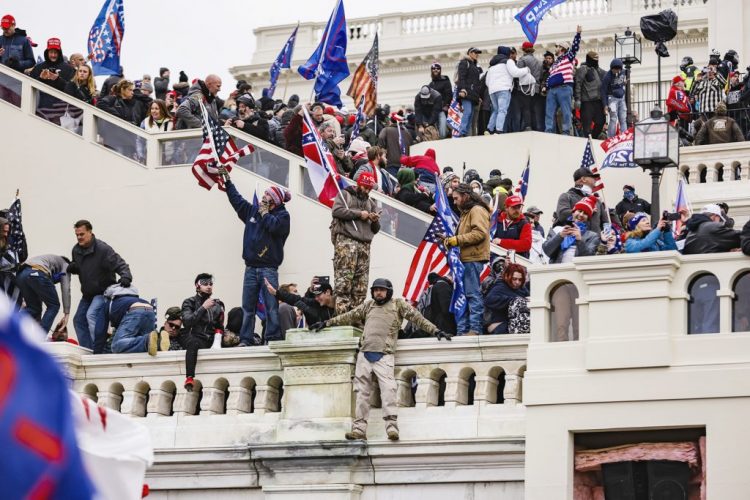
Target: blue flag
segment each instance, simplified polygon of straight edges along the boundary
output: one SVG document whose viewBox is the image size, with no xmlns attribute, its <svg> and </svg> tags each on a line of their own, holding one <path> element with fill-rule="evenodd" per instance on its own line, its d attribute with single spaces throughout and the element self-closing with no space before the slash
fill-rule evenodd
<svg viewBox="0 0 750 500">
<path fill-rule="evenodd" d="M 106 0 L 89 33 L 88 46 L 94 76 L 105 75 L 120 75 L 120 55 L 124 30 L 124 21 L 123 0 Z"/>
<path fill-rule="evenodd" d="M 0 451 L 0 476 L 2 480 L 3 498 L 66 498 L 87 499 L 94 498 L 94 487 L 84 468 L 74 432 L 73 409 L 67 381 L 56 360 L 39 345 L 45 334 L 23 313 L 13 312 L 7 298 L 0 292 Z"/>
<path fill-rule="evenodd" d="M 565 0 L 531 0 L 529 4 L 514 17 L 521 25 L 523 31 L 527 38 L 531 43 L 535 43 L 538 33 L 538 26 L 544 15 L 548 13 L 553 7 L 565 2 Z"/>
<path fill-rule="evenodd" d="M 467 301 L 463 288 L 463 284 L 464 266 L 460 259 L 460 250 L 457 246 L 446 250 L 441 242 L 440 247 L 445 253 L 450 268 L 454 283 L 454 288 L 449 311 L 454 313 L 457 320 L 464 315 L 466 309 Z M 458 225 L 458 221 L 456 216 L 451 209 L 444 190 L 438 188 L 435 195 L 436 217 L 443 226 L 443 233 L 447 236 L 451 236 L 455 235 Z M 436 185 L 440 186 L 440 180 L 436 174 Z"/>
<path fill-rule="evenodd" d="M 347 42 L 348 36 L 344 8 L 342 0 L 338 1 L 324 30 L 320 44 L 305 64 L 301 65 L 298 69 L 299 74 L 308 80 L 315 78 L 314 92 L 317 100 L 338 107 L 342 106 L 338 84 L 346 78 L 350 73 L 346 57 Z"/>
<path fill-rule="evenodd" d="M 265 283 L 261 283 L 258 294 L 258 298 L 256 306 L 256 315 L 261 321 L 265 321 L 266 317 L 266 311 L 264 297 L 264 292 L 267 292 L 265 285 Z M 258 215 L 259 207 L 259 202 L 257 192 L 255 192 L 253 198 L 252 204 L 254 212 Z"/>
<path fill-rule="evenodd" d="M 357 108 L 357 112 L 351 134 L 350 141 L 352 141 L 359 136 L 361 132 L 360 127 L 360 122 L 365 122 L 364 107 L 365 99 L 364 95 L 363 95 Z"/>
<path fill-rule="evenodd" d="M 291 62 L 298 29 L 298 25 L 294 30 L 270 68 L 270 84 L 267 91 L 267 97 L 272 98 L 277 84 L 278 78 L 282 69 L 291 67 Z"/>
</svg>

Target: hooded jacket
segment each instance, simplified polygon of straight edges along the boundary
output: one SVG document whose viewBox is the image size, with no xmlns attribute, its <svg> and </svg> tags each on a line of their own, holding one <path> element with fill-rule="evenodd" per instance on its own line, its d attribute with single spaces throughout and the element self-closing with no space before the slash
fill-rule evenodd
<svg viewBox="0 0 750 500">
<path fill-rule="evenodd" d="M 632 200 L 622 197 L 624 198 L 615 206 L 615 211 L 619 218 L 623 218 L 625 213 L 630 212 L 634 213 L 642 212 L 650 214 L 651 210 L 651 204 L 647 201 L 640 198 L 636 195 Z"/>
<path fill-rule="evenodd" d="M 44 61 L 34 66 L 30 74 L 31 77 L 40 81 L 60 91 L 64 91 L 66 83 L 74 77 L 75 69 L 64 61 L 62 50 L 59 50 L 59 56 L 57 61 L 53 62 L 49 59 L 49 49 L 44 51 Z M 45 68 L 53 72 L 58 72 L 59 77 L 55 80 L 46 80 L 39 77 Z M 39 106 L 44 106 L 41 102 Z"/>
<path fill-rule="evenodd" d="M 98 100 L 97 105 L 98 108 L 123 120 L 136 125 L 140 125 L 140 121 L 136 123 L 139 114 L 136 105 L 135 97 L 127 100 L 115 95 L 108 95 Z"/>
<path fill-rule="evenodd" d="M 400 166 L 399 160 L 402 155 L 399 140 L 399 134 L 396 124 L 391 124 L 380 131 L 379 136 L 378 145 L 386 149 L 387 161 L 387 166 Z M 411 134 L 402 126 L 401 131 L 401 135 L 405 150 L 405 154 L 408 155 L 410 151 L 410 147 L 413 141 Z"/>
<path fill-rule="evenodd" d="M 188 97 L 182 101 L 177 110 L 176 114 L 177 122 L 176 129 L 202 128 L 202 116 L 200 107 L 200 103 L 202 102 L 210 116 L 218 122 L 219 118 L 216 97 L 211 95 L 208 90 L 204 81 L 198 80 L 190 88 L 188 92 Z"/>
<path fill-rule="evenodd" d="M 422 99 L 419 92 L 415 97 L 414 105 L 415 115 L 415 123 L 417 126 L 422 125 L 437 125 L 439 121 L 439 117 L 443 107 L 443 102 L 441 94 L 437 91 L 433 89 L 430 89 L 430 96 L 426 99 Z"/>
<path fill-rule="evenodd" d="M 232 182 L 228 181 L 226 185 L 226 192 L 230 203 L 245 226 L 243 238 L 243 251 L 242 255 L 246 266 L 258 268 L 278 268 L 284 260 L 284 244 L 290 232 L 290 216 L 284 205 L 277 206 L 264 215 L 261 215 L 259 207 L 249 202 L 241 196 Z"/>
<path fill-rule="evenodd" d="M 27 37 L 25 30 L 16 29 L 13 35 L 9 37 L 0 34 L 0 48 L 4 48 L 4 52 L 0 57 L 0 63 L 18 71 L 22 71 L 34 67 L 35 61 L 32 47 Z"/>
<path fill-rule="evenodd" d="M 534 78 L 535 84 L 535 95 L 540 93 L 540 84 L 542 77 L 543 68 L 542 61 L 537 58 L 531 53 L 527 53 L 518 59 L 517 64 L 517 68 L 528 68 L 530 72 L 530 76 Z"/>
<path fill-rule="evenodd" d="M 332 210 L 333 219 L 330 227 L 333 241 L 335 236 L 340 234 L 360 242 L 369 243 L 380 230 L 380 222 L 372 222 L 359 218 L 362 211 L 377 212 L 377 203 L 371 197 L 358 193 L 356 186 L 349 186 L 336 196 Z"/>
<path fill-rule="evenodd" d="M 602 103 L 605 108 L 608 104 L 609 97 L 620 99 L 625 97 L 625 89 L 627 77 L 626 72 L 623 68 L 623 64 L 620 59 L 614 58 L 610 64 L 610 70 L 606 73 L 602 79 L 600 91 Z M 620 67 L 621 69 L 620 73 L 616 76 L 612 70 L 616 67 Z"/>
<path fill-rule="evenodd" d="M 635 253 L 657 251 L 678 250 L 671 230 L 667 231 L 663 231 L 658 228 L 653 228 L 648 235 L 642 238 L 634 236 L 629 236 L 625 241 L 625 253 Z"/>
<path fill-rule="evenodd" d="M 711 221 L 710 216 L 700 213 L 692 215 L 686 223 L 687 232 L 683 254 L 700 254 L 726 252 L 740 247 L 740 232 L 726 227 L 721 223 Z"/>
<path fill-rule="evenodd" d="M 549 258 L 551 263 L 563 263 L 566 253 L 562 251 L 561 246 L 565 237 L 560 234 L 564 226 L 556 226 L 551 229 L 546 240 L 542 246 L 544 252 Z M 600 235 L 590 229 L 582 233 L 581 240 L 577 241 L 571 248 L 575 249 L 574 257 L 587 256 L 595 255 L 600 241 Z"/>
<path fill-rule="evenodd" d="M 164 100 L 169 89 L 169 77 L 156 76 L 154 79 L 154 91 L 156 99 L 160 99 Z M 160 69 L 160 75 L 163 73 Z"/>
<path fill-rule="evenodd" d="M 101 295 L 108 287 L 116 282 L 115 274 L 132 281 L 132 275 L 128 265 L 109 245 L 93 236 L 91 245 L 85 248 L 75 244 L 72 250 L 72 262 L 67 271 L 79 275 L 82 295 L 86 299 L 90 299 L 97 295 Z"/>
<path fill-rule="evenodd" d="M 575 75 L 574 98 L 575 102 L 588 102 L 601 100 L 601 85 L 606 72 L 598 66 L 598 61 L 587 56 L 585 62 L 580 65 Z"/>
<path fill-rule="evenodd" d="M 414 168 L 416 174 L 420 181 L 435 185 L 435 175 L 440 175 L 440 169 L 435 159 L 436 155 L 435 150 L 431 148 L 427 148 L 424 155 L 402 156 L 400 157 L 401 165 Z"/>
<path fill-rule="evenodd" d="M 666 107 L 671 120 L 675 120 L 678 118 L 685 120 L 690 120 L 690 111 L 691 111 L 688 93 L 684 90 L 680 89 L 673 84 L 670 89 L 666 103 Z"/>
<path fill-rule="evenodd" d="M 458 63 L 457 72 L 457 77 L 456 84 L 459 91 L 464 90 L 467 96 L 463 98 L 473 103 L 478 103 L 481 96 L 481 86 L 480 77 L 482 72 L 482 68 L 478 66 L 477 62 L 473 60 L 467 55 Z"/>
<path fill-rule="evenodd" d="M 489 222 L 490 214 L 488 210 L 483 206 L 477 203 L 466 209 L 461 208 L 461 213 L 458 226 L 456 232 L 456 237 L 460 251 L 460 260 L 465 263 L 468 262 L 486 262 L 489 260 L 490 248 Z"/>
<path fill-rule="evenodd" d="M 708 120 L 700 129 L 695 137 L 695 145 L 718 144 L 734 142 L 742 142 L 745 140 L 742 131 L 736 121 L 724 112 L 721 115 L 717 110 L 717 114 Z"/>
<path fill-rule="evenodd" d="M 750 256 L 750 219 L 744 226 L 740 234 L 742 252 L 746 255 Z"/>
<path fill-rule="evenodd" d="M 500 323 L 492 332 L 494 334 L 503 334 L 508 333 L 508 325 L 509 321 L 508 312 L 508 308 L 513 300 L 519 298 L 525 298 L 529 296 L 529 292 L 524 285 L 518 289 L 513 289 L 501 279 L 497 279 L 494 283 L 484 298 L 484 306 L 486 319 L 485 320 L 486 325 Z"/>
<path fill-rule="evenodd" d="M 441 74 L 438 78 L 432 78 L 428 85 L 431 89 L 435 90 L 440 93 L 442 102 L 443 108 L 447 108 L 450 104 L 452 100 L 453 94 L 453 87 L 449 78 L 449 77 Z"/>
<path fill-rule="evenodd" d="M 533 77 L 530 76 L 530 70 L 527 68 L 518 68 L 515 61 L 509 57 L 511 48 L 503 46 L 499 46 L 497 55 L 492 57 L 486 77 L 486 83 L 489 93 L 492 94 L 501 91 L 507 91 L 512 90 L 514 78 L 518 78 L 520 84 L 525 85 L 534 84 Z M 532 81 L 524 80 L 524 77 L 531 78 Z"/>
</svg>

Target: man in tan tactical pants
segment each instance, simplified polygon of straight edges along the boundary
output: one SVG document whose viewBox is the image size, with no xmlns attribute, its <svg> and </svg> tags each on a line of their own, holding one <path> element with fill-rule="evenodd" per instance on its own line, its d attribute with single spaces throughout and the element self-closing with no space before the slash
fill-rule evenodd
<svg viewBox="0 0 750 500">
<path fill-rule="evenodd" d="M 391 281 L 380 278 L 374 281 L 370 290 L 372 298 L 349 312 L 311 326 L 310 329 L 318 331 L 328 326 L 364 324 L 364 329 L 360 342 L 360 351 L 357 357 L 354 381 L 354 389 L 356 393 L 355 416 L 351 431 L 346 433 L 346 439 L 366 439 L 366 432 L 370 409 L 370 397 L 374 383 L 373 376 L 377 378 L 380 389 L 383 417 L 386 422 L 386 432 L 390 440 L 398 440 L 396 385 L 394 374 L 394 355 L 399 329 L 404 319 L 411 321 L 416 327 L 441 339 L 451 340 L 452 335 L 441 331 L 425 318 L 402 298 L 392 299 L 393 289 Z"/>
</svg>

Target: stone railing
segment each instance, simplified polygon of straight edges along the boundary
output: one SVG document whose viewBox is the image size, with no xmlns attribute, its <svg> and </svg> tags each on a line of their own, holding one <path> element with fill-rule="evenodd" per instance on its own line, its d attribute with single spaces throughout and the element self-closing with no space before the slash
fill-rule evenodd
<svg viewBox="0 0 750 500">
<path fill-rule="evenodd" d="M 685 176 L 690 184 L 725 182 L 732 182 L 737 181 L 747 183 L 750 179 L 750 142 L 684 147 L 680 149 L 680 173 Z"/>
<path fill-rule="evenodd" d="M 304 330 L 290 330 L 286 340 L 261 347 L 200 350 L 194 389 L 188 393 L 184 388 L 184 351 L 161 352 L 155 357 L 138 354 L 91 355 L 87 349 L 65 343 L 46 344 L 66 367 L 75 391 L 101 405 L 131 416 L 162 419 L 192 416 L 252 416 L 254 423 L 274 431 L 273 440 L 308 440 L 311 432 L 307 423 L 314 421 L 318 438 L 341 439 L 352 417 L 352 380 L 359 332 L 348 327 L 328 329 L 318 335 Z M 416 410 L 432 408 L 485 407 L 511 408 L 523 406 L 522 382 L 526 364 L 527 335 L 456 338 L 453 342 L 439 342 L 433 338 L 399 341 L 396 362 L 397 395 L 399 407 Z M 475 431 L 471 427 L 452 431 L 453 435 L 471 434 Z M 431 431 L 416 429 L 416 438 L 429 436 Z M 377 390 L 371 400 L 374 407 L 381 406 Z"/>
</svg>

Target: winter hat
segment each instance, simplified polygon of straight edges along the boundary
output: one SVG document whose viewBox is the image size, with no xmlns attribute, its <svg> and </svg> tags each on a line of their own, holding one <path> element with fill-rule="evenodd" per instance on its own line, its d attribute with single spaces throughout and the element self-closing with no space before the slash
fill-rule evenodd
<svg viewBox="0 0 750 500">
<path fill-rule="evenodd" d="M 440 277 L 440 275 L 438 273 L 432 272 L 428 274 L 427 280 L 430 285 L 433 285 Z"/>
<path fill-rule="evenodd" d="M 328 106 L 324 108 L 324 114 L 333 115 L 335 114 L 335 111 L 333 107 L 329 106 Z"/>
<path fill-rule="evenodd" d="M 586 58 L 588 59 L 597 60 L 598 62 L 599 57 L 598 53 L 595 51 L 590 51 L 586 54 Z"/>
<path fill-rule="evenodd" d="M 589 196 L 582 199 L 574 205 L 573 210 L 580 210 L 587 214 L 588 217 L 591 218 L 594 212 L 596 207 L 597 200 L 594 196 Z"/>
<path fill-rule="evenodd" d="M 401 168 L 397 173 L 397 178 L 398 182 L 401 187 L 408 187 L 413 186 L 416 179 L 416 175 L 413 169 L 409 168 Z"/>
<path fill-rule="evenodd" d="M 4 17 L 3 15 L 1 22 L 0 20 L 0 25 L 3 29 L 7 29 L 8 28 L 16 23 L 15 19 L 12 15 L 8 14 L 7 13 Z"/>
<path fill-rule="evenodd" d="M 507 197 L 504 204 L 506 209 L 507 208 L 522 205 L 524 204 L 523 198 L 517 195 L 513 195 Z"/>
<path fill-rule="evenodd" d="M 266 189 L 264 193 L 269 196 L 276 206 L 280 206 L 280 205 L 291 200 L 291 193 L 284 189 L 277 186 L 271 186 Z"/>
<path fill-rule="evenodd" d="M 141 84 L 141 90 L 144 91 L 151 93 L 154 91 L 153 86 L 150 82 L 144 81 Z"/>
<path fill-rule="evenodd" d="M 459 177 L 458 175 L 451 171 L 452 172 L 444 173 L 443 176 L 442 183 L 443 187 L 447 187 L 452 181 L 454 179 L 458 179 Z"/>
<path fill-rule="evenodd" d="M 356 120 L 356 115 L 349 115 L 347 118 L 347 123 L 349 126 L 353 126 Z"/>
<path fill-rule="evenodd" d="M 352 140 L 351 141 L 348 151 L 352 152 L 356 155 L 361 154 L 366 154 L 368 147 L 371 145 L 360 136 L 359 136 Z"/>
<path fill-rule="evenodd" d="M 182 82 L 187 83 L 188 81 L 188 77 L 184 71 L 180 71 L 179 74 L 179 82 Z"/>
<path fill-rule="evenodd" d="M 684 82 L 684 78 L 680 75 L 676 75 L 672 80 L 672 84 L 676 84 L 680 82 Z"/>
<path fill-rule="evenodd" d="M 490 171 L 489 176 L 491 178 L 498 177 L 502 177 L 502 174 L 500 170 L 498 169 L 494 169 Z"/>
<path fill-rule="evenodd" d="M 357 184 L 358 186 L 372 188 L 376 187 L 377 184 L 374 177 L 372 173 L 368 172 L 364 172 L 358 177 Z"/>
<path fill-rule="evenodd" d="M 393 113 L 391 113 L 390 118 L 392 122 L 399 122 L 403 121 L 403 116 L 400 115 L 395 112 Z"/>
<path fill-rule="evenodd" d="M 523 52 L 530 52 L 528 53 L 534 52 L 534 44 L 530 42 L 526 41 L 527 42 L 523 42 L 521 47 Z"/>
<path fill-rule="evenodd" d="M 627 226 L 629 231 L 634 231 L 639 222 L 644 219 L 650 216 L 644 212 L 638 212 L 630 218 L 627 222 Z"/>
<path fill-rule="evenodd" d="M 510 47 L 504 46 L 498 46 L 497 50 L 497 54 L 501 55 L 510 56 L 511 51 Z"/>
<path fill-rule="evenodd" d="M 62 51 L 61 46 L 61 42 L 59 38 L 49 38 L 47 42 L 47 50 L 55 49 L 61 52 Z"/>
<path fill-rule="evenodd" d="M 436 62 L 433 62 L 431 66 L 431 69 L 441 69 L 441 67 L 440 63 Z"/>
</svg>

